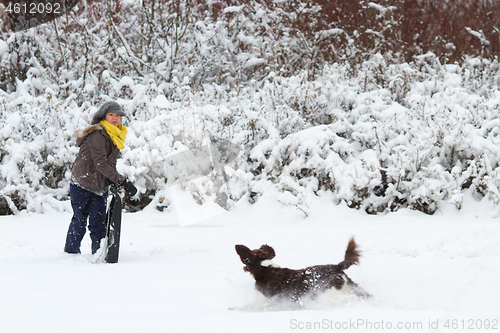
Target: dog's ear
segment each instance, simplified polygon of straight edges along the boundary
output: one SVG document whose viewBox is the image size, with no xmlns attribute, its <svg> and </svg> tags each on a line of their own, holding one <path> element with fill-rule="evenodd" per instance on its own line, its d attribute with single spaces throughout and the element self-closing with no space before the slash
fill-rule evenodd
<svg viewBox="0 0 500 333">
<path fill-rule="evenodd" d="M 275 253 L 274 249 L 270 246 L 266 244 L 265 244 L 261 246 L 260 249 L 262 252 L 261 256 L 262 255 L 264 260 L 270 260 L 274 258 L 275 257 Z"/>
<path fill-rule="evenodd" d="M 245 264 L 249 264 L 253 255 L 251 250 L 247 247 L 243 245 L 237 245 L 236 244 L 235 249 L 237 253 L 240 257 L 241 261 Z"/>
</svg>

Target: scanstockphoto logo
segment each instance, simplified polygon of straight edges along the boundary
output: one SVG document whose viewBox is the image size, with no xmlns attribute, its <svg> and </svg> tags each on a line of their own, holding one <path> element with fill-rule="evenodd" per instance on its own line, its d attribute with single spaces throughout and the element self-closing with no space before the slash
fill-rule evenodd
<svg viewBox="0 0 500 333">
<path fill-rule="evenodd" d="M 47 22 L 51 21 L 72 9 L 80 0 L 0 0 L 0 18 L 3 29 L 14 32 L 26 30 Z"/>
<path fill-rule="evenodd" d="M 475 330 L 499 330 L 499 320 L 496 318 L 485 318 L 453 319 L 449 318 L 447 319 L 432 319 L 417 321 L 401 321 L 381 320 L 359 319 L 351 319 L 342 321 L 326 319 L 315 321 L 300 321 L 296 319 L 291 319 L 289 323 L 289 328 L 293 330 L 317 330 L 358 331 L 383 331 L 394 330 L 399 332 L 408 331 L 439 331 L 443 330 L 461 332 Z"/>
<path fill-rule="evenodd" d="M 425 327 L 431 329 L 433 324 L 430 320 L 427 327 L 424 322 L 420 321 L 395 322 L 382 320 L 352 319 L 344 321 L 340 321 L 328 319 L 324 319 L 319 321 L 300 321 L 296 319 L 291 319 L 289 325 L 290 329 L 295 330 L 356 330 L 369 331 L 378 330 L 382 331 L 387 330 L 409 330 L 407 331 L 421 330 Z"/>
</svg>

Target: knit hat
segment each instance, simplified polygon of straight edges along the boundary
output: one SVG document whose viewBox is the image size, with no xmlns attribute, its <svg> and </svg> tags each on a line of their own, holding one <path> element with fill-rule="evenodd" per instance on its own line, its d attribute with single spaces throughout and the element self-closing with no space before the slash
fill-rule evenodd
<svg viewBox="0 0 500 333">
<path fill-rule="evenodd" d="M 91 125 L 97 124 L 98 123 L 105 118 L 108 113 L 116 113 L 122 116 L 126 116 L 121 107 L 117 102 L 111 101 L 107 101 L 109 102 L 104 103 L 100 108 L 93 116 L 91 123 Z"/>
</svg>

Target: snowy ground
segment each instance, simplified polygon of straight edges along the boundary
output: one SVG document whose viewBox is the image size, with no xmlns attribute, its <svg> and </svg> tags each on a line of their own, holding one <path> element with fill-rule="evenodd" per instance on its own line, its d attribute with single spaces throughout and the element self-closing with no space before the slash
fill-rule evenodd
<svg viewBox="0 0 500 333">
<path fill-rule="evenodd" d="M 282 206 L 269 197 L 263 197 L 254 206 L 244 201 L 228 212 L 197 224 L 180 227 L 175 210 L 162 213 L 150 210 L 123 215 L 122 244 L 119 264 L 92 264 L 88 235 L 82 247 L 83 255 L 66 255 L 62 250 L 70 214 L 56 212 L 44 215 L 26 214 L 0 217 L 0 332 L 10 333 L 33 332 L 121 332 L 243 332 L 350 331 L 354 332 L 373 331 L 459 332 L 489 326 L 491 332 L 500 330 L 500 218 L 494 217 L 489 203 L 466 202 L 462 211 L 444 210 L 433 216 L 407 210 L 383 216 L 372 216 L 340 206 L 331 205 L 328 196 L 311 201 L 311 215 L 307 220 L 299 210 Z M 301 310 L 292 309 L 285 305 L 266 306 L 262 311 L 229 310 L 254 303 L 253 279 L 244 270 L 234 250 L 234 244 L 244 244 L 254 249 L 266 242 L 275 248 L 277 255 L 274 261 L 282 267 L 299 268 L 315 264 L 337 263 L 342 260 L 348 240 L 353 234 L 363 251 L 361 264 L 347 270 L 351 278 L 374 296 L 371 300 L 361 301 L 338 295 L 329 295 Z"/>
</svg>

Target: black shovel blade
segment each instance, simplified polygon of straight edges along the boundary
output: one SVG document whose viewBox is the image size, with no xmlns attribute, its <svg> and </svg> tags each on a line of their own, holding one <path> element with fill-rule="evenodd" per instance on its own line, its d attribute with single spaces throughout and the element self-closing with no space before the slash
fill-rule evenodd
<svg viewBox="0 0 500 333">
<path fill-rule="evenodd" d="M 109 205 L 107 213 L 106 221 L 107 229 L 106 235 L 107 239 L 107 246 L 108 246 L 105 259 L 105 263 L 117 263 L 119 255 L 120 236 L 121 228 L 122 202 L 120 195 L 116 192 L 111 191 L 110 196 L 112 196 Z"/>
</svg>

